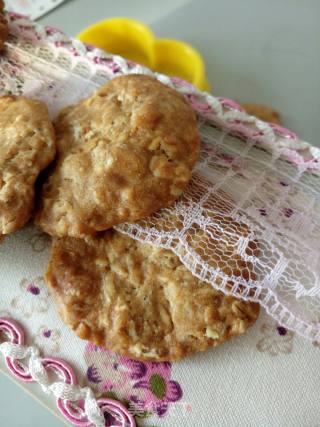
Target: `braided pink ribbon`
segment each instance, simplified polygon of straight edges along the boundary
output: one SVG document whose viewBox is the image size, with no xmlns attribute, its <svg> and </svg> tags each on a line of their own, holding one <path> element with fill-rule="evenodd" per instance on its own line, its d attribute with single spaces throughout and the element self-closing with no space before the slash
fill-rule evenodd
<svg viewBox="0 0 320 427">
<path fill-rule="evenodd" d="M 0 344 L 0 352 L 5 357 L 6 365 L 13 375 L 20 380 L 26 382 L 38 382 L 45 392 L 54 394 L 57 399 L 57 406 L 62 415 L 72 424 L 76 426 L 83 427 L 95 426 L 100 427 L 137 427 L 134 418 L 124 405 L 114 399 L 104 398 L 95 399 L 90 388 L 80 388 L 77 384 L 77 378 L 71 366 L 61 359 L 50 357 L 41 358 L 37 348 L 25 346 L 25 334 L 21 325 L 10 318 L 0 317 L 0 332 L 2 332 L 10 339 Z M 48 369 L 54 371 L 58 376 L 61 381 L 50 384 L 47 373 Z M 28 367 L 22 362 L 23 358 L 26 362 L 29 357 Z"/>
</svg>

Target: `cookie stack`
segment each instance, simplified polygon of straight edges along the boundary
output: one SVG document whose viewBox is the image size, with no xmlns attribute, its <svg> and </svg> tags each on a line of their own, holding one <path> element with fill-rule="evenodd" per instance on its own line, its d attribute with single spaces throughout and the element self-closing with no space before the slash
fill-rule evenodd
<svg viewBox="0 0 320 427">
<path fill-rule="evenodd" d="M 63 110 L 52 127 L 45 106 L 41 103 L 17 97 L 0 97 L 0 235 L 8 234 L 23 226 L 30 218 L 33 205 L 35 222 L 53 238 L 51 257 L 45 277 L 63 320 L 82 338 L 138 360 L 178 360 L 191 353 L 212 347 L 244 332 L 256 320 L 259 310 L 257 304 L 241 301 L 226 295 L 194 277 L 171 251 L 138 242 L 112 229 L 115 225 L 125 222 L 134 222 L 172 204 L 180 197 L 191 178 L 193 168 L 199 155 L 200 143 L 195 114 L 183 96 L 151 77 L 143 75 L 129 75 L 115 78 L 102 87 L 89 98 Z M 38 178 L 36 199 L 34 195 L 36 178 L 50 163 L 50 167 Z M 239 275 L 251 274 L 241 270 L 241 258 L 237 262 Z"/>
</svg>

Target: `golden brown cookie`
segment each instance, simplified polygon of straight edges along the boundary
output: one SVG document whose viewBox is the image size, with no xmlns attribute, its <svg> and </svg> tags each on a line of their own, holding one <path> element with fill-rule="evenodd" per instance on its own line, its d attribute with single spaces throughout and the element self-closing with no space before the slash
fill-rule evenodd
<svg viewBox="0 0 320 427">
<path fill-rule="evenodd" d="M 127 75 L 113 79 L 87 99 L 72 107 L 65 109 L 60 115 L 56 123 L 58 150 L 58 159 L 55 169 L 43 188 L 41 204 L 37 217 L 37 223 L 50 235 L 81 237 L 105 230 L 116 224 L 135 221 L 171 204 L 180 196 L 191 177 L 192 168 L 198 157 L 200 144 L 195 114 L 189 104 L 180 94 L 151 77 L 143 75 Z"/>
<path fill-rule="evenodd" d="M 0 0 L 0 52 L 4 47 L 4 43 L 6 40 L 8 36 L 9 30 L 8 32 L 8 27 L 7 22 L 4 16 L 4 4 L 3 0 Z"/>
<path fill-rule="evenodd" d="M 55 153 L 55 147 L 54 130 L 49 118 L 47 108 L 43 103 L 22 97 L 5 96 L 0 98 L 0 216 L 0 235 L 12 233 L 21 227 L 29 220 L 34 205 L 34 184 L 40 172 L 53 160 Z"/>
<path fill-rule="evenodd" d="M 84 240 L 69 237 L 54 239 L 51 257 L 45 279 L 57 302 L 59 311 L 64 321 L 82 338 L 134 359 L 159 361 L 168 360 L 178 360 L 193 352 L 202 351 L 222 343 L 244 332 L 254 323 L 258 316 L 259 308 L 257 304 L 241 301 L 216 290 L 209 284 L 200 281 L 192 275 L 172 251 L 141 243 L 113 230 L 109 230 L 94 237 L 88 237 Z"/>
<path fill-rule="evenodd" d="M 281 125 L 281 120 L 280 115 L 277 111 L 269 107 L 263 105 L 253 104 L 241 104 L 242 106 L 249 115 L 252 115 L 257 117 L 261 120 L 268 122 L 277 124 Z"/>
</svg>

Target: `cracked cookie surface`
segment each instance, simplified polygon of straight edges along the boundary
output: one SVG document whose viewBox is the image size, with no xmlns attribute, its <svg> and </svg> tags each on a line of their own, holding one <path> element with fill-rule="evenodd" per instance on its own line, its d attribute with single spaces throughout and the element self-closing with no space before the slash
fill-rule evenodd
<svg viewBox="0 0 320 427">
<path fill-rule="evenodd" d="M 259 311 L 258 304 L 241 301 L 214 289 L 210 284 L 202 282 L 192 275 L 172 251 L 139 242 L 113 230 L 109 230 L 96 236 L 83 239 L 69 238 L 55 238 L 46 275 L 46 281 L 56 301 L 62 319 L 82 338 L 134 359 L 159 361 L 168 360 L 178 360 L 192 353 L 214 347 L 242 333 L 256 321 Z"/>
<path fill-rule="evenodd" d="M 63 110 L 56 123 L 58 150 L 58 159 L 54 170 L 43 188 L 41 203 L 37 217 L 37 223 L 50 235 L 81 237 L 105 230 L 121 222 L 132 222 L 147 216 L 158 210 L 171 204 L 180 196 L 191 177 L 192 168 L 198 157 L 200 144 L 195 113 L 182 95 L 149 76 L 141 75 L 128 75 L 115 78 L 102 87 L 89 98 L 76 105 Z"/>
<path fill-rule="evenodd" d="M 23 97 L 9 96 L 2 96 L 0 100 L 0 217 L 0 235 L 9 234 L 20 228 L 29 220 L 34 204 L 34 184 L 39 174 L 53 159 L 55 155 L 55 142 L 53 126 L 49 118 L 47 107 L 41 102 L 27 99 Z"/>
</svg>

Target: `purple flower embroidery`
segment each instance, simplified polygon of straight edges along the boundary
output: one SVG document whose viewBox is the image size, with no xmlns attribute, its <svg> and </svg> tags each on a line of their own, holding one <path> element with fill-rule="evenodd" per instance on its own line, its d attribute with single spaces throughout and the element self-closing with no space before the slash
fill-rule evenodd
<svg viewBox="0 0 320 427">
<path fill-rule="evenodd" d="M 168 362 L 159 363 L 153 362 L 146 363 L 140 362 L 144 367 L 143 369 L 135 363 L 135 361 L 128 359 L 125 363 L 130 370 L 132 378 L 137 378 L 140 376 L 141 379 L 134 383 L 133 388 L 136 389 L 143 389 L 145 392 L 144 398 L 140 402 L 145 409 L 150 410 L 157 413 L 158 416 L 162 416 L 166 414 L 170 402 L 175 402 L 181 399 L 183 394 L 180 385 L 175 381 L 171 379 L 171 364 Z M 133 394 L 130 399 L 134 398 Z M 142 376 L 141 372 L 144 372 Z"/>
<path fill-rule="evenodd" d="M 50 338 L 52 333 L 52 331 L 50 330 L 44 330 L 42 333 L 42 335 L 46 338 Z"/>
<path fill-rule="evenodd" d="M 256 346 L 258 351 L 266 353 L 273 357 L 278 355 L 289 354 L 293 351 L 293 343 L 294 333 L 288 330 L 284 327 L 279 325 L 275 322 L 269 322 L 271 323 L 266 323 L 261 326 L 261 330 L 262 334 Z"/>
<path fill-rule="evenodd" d="M 294 211 L 290 208 L 284 208 L 282 212 L 283 212 L 283 213 L 286 218 L 290 218 L 293 215 Z"/>
<path fill-rule="evenodd" d="M 259 211 L 262 216 L 267 216 L 267 212 L 265 208 L 260 208 Z"/>
<path fill-rule="evenodd" d="M 40 294 L 40 289 L 37 285 L 36 287 L 33 283 L 30 283 L 27 287 L 27 291 L 31 293 L 32 295 L 36 295 L 35 296 Z"/>
<path fill-rule="evenodd" d="M 118 398 L 127 400 L 134 411 L 138 411 L 144 413 L 154 413 L 161 417 L 168 413 L 169 405 L 181 399 L 183 394 L 181 387 L 178 382 L 171 378 L 172 370 L 171 364 L 167 362 L 160 363 L 146 362 L 140 362 L 116 354 L 88 343 L 85 352 L 85 359 L 88 365 L 87 373 L 87 377 L 96 390 L 115 394 Z"/>
<path fill-rule="evenodd" d="M 42 349 L 49 353 L 56 353 L 60 348 L 60 332 L 59 330 L 54 328 L 50 328 L 45 325 L 41 325 L 33 339 L 36 344 Z"/>
<path fill-rule="evenodd" d="M 145 376 L 147 372 L 147 367 L 145 363 L 137 361 L 130 359 L 128 364 L 131 372 L 130 377 L 133 379 L 139 379 Z"/>
<path fill-rule="evenodd" d="M 93 365 L 91 365 L 87 370 L 87 378 L 88 378 L 90 382 L 97 384 L 101 382 L 102 382 L 102 380 L 98 372 L 97 368 Z"/>
<path fill-rule="evenodd" d="M 281 326 L 279 326 L 278 325 L 277 330 L 280 336 L 282 336 L 286 335 L 287 331 L 287 329 Z"/>
<path fill-rule="evenodd" d="M 10 306 L 15 310 L 19 310 L 19 311 L 25 318 L 29 318 L 34 315 L 38 313 L 43 313 L 49 310 L 49 304 L 48 299 L 49 295 L 45 285 L 43 277 L 37 277 L 30 280 L 26 278 L 21 281 L 19 286 L 20 292 L 15 295 L 10 302 Z"/>
</svg>

